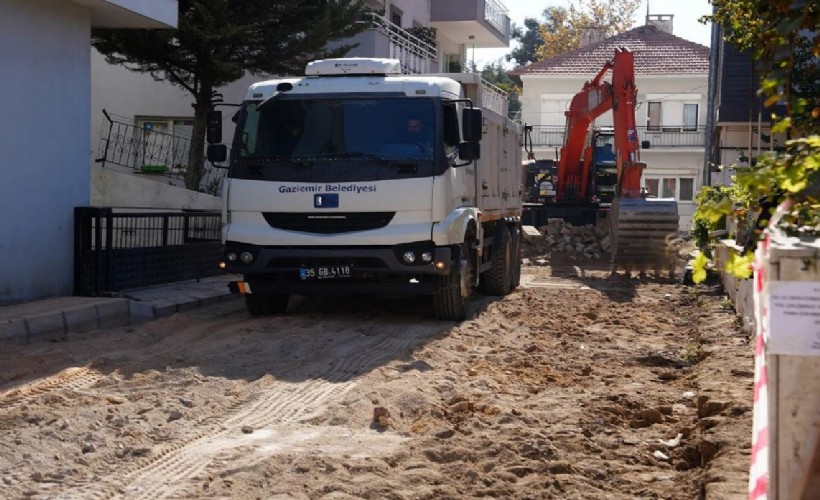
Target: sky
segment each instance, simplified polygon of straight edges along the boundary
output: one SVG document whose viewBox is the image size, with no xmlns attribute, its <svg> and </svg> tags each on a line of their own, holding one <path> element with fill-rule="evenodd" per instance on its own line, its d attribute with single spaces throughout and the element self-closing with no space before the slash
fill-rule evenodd
<svg viewBox="0 0 820 500">
<path fill-rule="evenodd" d="M 697 22 L 700 17 L 711 12 L 711 6 L 707 0 L 642 0 L 641 5 L 635 13 L 635 26 L 644 25 L 648 1 L 650 5 L 650 14 L 674 14 L 673 25 L 674 35 L 706 46 L 710 46 L 710 26 Z M 524 17 L 534 17 L 543 22 L 541 14 L 546 7 L 553 5 L 566 7 L 570 4 L 569 0 L 501 0 L 508 9 L 510 18 L 514 24 L 523 26 Z M 474 57 L 476 65 L 480 68 L 486 64 L 497 60 L 510 52 L 511 48 L 501 49 L 476 49 Z M 468 58 L 473 57 L 472 50 L 468 49 Z M 508 67 L 512 67 L 512 63 L 504 63 Z M 517 42 L 511 41 L 511 45 L 515 46 Z"/>
</svg>

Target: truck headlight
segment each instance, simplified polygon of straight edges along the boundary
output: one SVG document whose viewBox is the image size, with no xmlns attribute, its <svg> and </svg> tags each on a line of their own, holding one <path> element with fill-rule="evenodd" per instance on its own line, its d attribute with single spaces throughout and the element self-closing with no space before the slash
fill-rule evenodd
<svg viewBox="0 0 820 500">
<path fill-rule="evenodd" d="M 404 251 L 402 258 L 405 264 L 411 264 L 415 262 L 416 260 L 416 256 L 414 252 L 410 251 L 406 251 L 405 253 Z"/>
</svg>

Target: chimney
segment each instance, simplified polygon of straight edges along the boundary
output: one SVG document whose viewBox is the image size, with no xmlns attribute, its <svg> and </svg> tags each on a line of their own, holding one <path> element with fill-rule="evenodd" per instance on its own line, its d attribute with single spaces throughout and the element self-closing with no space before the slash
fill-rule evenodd
<svg viewBox="0 0 820 500">
<path fill-rule="evenodd" d="M 674 15 L 668 14 L 647 14 L 646 21 L 646 26 L 653 26 L 660 31 L 666 32 L 673 35 L 673 19 Z"/>
<path fill-rule="evenodd" d="M 598 42 L 606 38 L 606 32 L 604 28 L 596 27 L 598 28 L 589 28 L 584 30 L 581 34 L 580 47 L 584 47 Z"/>
</svg>

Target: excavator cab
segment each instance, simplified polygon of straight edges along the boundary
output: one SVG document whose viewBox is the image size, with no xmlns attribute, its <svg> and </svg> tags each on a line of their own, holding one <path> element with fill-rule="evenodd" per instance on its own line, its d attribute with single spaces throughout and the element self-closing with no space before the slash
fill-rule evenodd
<svg viewBox="0 0 820 500">
<path fill-rule="evenodd" d="M 616 158 L 614 147 L 614 132 L 594 132 L 591 139 L 593 176 L 591 176 L 593 185 L 591 190 L 593 198 L 600 210 L 609 210 L 616 193 L 618 180 Z"/>
</svg>

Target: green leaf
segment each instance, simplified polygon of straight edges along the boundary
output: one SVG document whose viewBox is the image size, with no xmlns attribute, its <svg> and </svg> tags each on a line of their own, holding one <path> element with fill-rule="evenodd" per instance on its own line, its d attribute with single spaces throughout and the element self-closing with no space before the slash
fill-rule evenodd
<svg viewBox="0 0 820 500">
<path fill-rule="evenodd" d="M 692 278 L 694 283 L 699 283 L 703 282 L 706 278 L 707 274 L 706 270 L 706 266 L 708 262 L 707 258 L 703 252 L 699 252 L 693 262 L 693 274 Z"/>
<path fill-rule="evenodd" d="M 772 130 L 772 133 L 783 133 L 787 131 L 791 126 L 791 119 L 792 118 L 788 117 L 775 123 L 771 130 Z"/>
<path fill-rule="evenodd" d="M 750 277 L 753 271 L 752 265 L 754 261 L 754 254 L 750 252 L 744 255 L 738 255 L 730 252 L 725 268 L 726 272 L 733 275 L 738 278 L 744 279 Z"/>
</svg>

